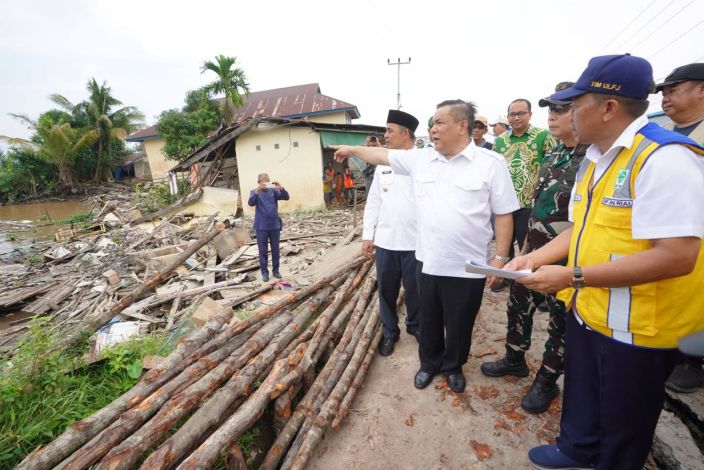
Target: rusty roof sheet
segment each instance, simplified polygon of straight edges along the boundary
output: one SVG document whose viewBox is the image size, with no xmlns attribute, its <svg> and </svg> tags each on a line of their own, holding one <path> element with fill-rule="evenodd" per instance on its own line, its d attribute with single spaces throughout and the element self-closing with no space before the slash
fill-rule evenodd
<svg viewBox="0 0 704 470">
<path fill-rule="evenodd" d="M 254 92 L 250 93 L 244 100 L 243 106 L 236 111 L 235 118 L 235 123 L 250 117 L 260 116 L 278 118 L 291 118 L 322 114 L 343 110 L 348 112 L 352 118 L 359 118 L 360 114 L 355 105 L 321 94 L 319 83 L 308 84 Z"/>
<path fill-rule="evenodd" d="M 159 133 L 156 129 L 156 125 L 155 125 L 134 133 L 127 136 L 125 139 L 128 142 L 141 142 L 148 139 L 155 138 L 159 137 Z"/>
<path fill-rule="evenodd" d="M 340 111 L 347 111 L 353 119 L 360 118 L 360 113 L 355 105 L 321 94 L 319 83 L 312 83 L 249 93 L 244 99 L 242 107 L 238 109 L 234 117 L 234 122 L 242 122 L 249 118 L 258 116 L 276 118 L 297 118 Z M 126 141 L 131 142 L 137 142 L 160 137 L 155 125 L 127 136 Z M 215 100 L 221 102 L 222 98 Z"/>
</svg>

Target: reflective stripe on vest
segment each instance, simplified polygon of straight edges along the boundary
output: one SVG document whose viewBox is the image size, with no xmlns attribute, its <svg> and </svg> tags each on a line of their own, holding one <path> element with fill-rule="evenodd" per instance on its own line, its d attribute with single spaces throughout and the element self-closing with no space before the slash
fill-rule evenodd
<svg viewBox="0 0 704 470">
<path fill-rule="evenodd" d="M 700 293 L 704 282 L 704 246 L 700 251 L 693 273 L 683 276 L 629 287 L 609 288 L 587 287 L 576 291 L 571 288 L 561 291 L 557 297 L 576 309 L 581 319 L 592 329 L 624 343 L 654 348 L 675 348 L 680 337 L 704 329 L 704 296 Z M 663 144 L 684 144 L 700 155 L 704 155 L 704 149 L 693 144 L 668 141 L 669 135 L 647 132 L 652 139 L 639 132 L 630 148 L 624 148 L 611 163 L 599 180 L 593 183 L 595 165 L 586 160 L 580 168 L 576 179 L 573 203 L 574 228 L 570 245 L 569 266 L 587 266 L 605 263 L 650 249 L 653 244 L 648 240 L 637 240 L 632 237 L 632 211 L 637 176 L 650 155 Z M 676 193 L 676 188 L 663 188 L 664 192 L 670 190 Z"/>
</svg>

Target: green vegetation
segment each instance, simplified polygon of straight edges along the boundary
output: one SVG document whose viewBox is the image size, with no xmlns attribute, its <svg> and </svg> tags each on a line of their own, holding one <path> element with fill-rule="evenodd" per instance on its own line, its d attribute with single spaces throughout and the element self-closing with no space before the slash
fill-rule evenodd
<svg viewBox="0 0 704 470">
<path fill-rule="evenodd" d="M 54 94 L 49 97 L 61 109 L 51 109 L 43 113 L 35 120 L 24 114 L 9 114 L 28 126 L 33 133 L 29 139 L 0 136 L 2 140 L 10 145 L 11 150 L 0 158 L 0 199 L 11 201 L 23 196 L 36 196 L 39 192 L 46 193 L 56 189 L 74 191 L 77 185 L 91 177 L 96 182 L 102 181 L 109 165 L 114 163 L 127 151 L 123 140 L 126 135 L 142 126 L 144 116 L 135 108 L 130 106 L 114 109 L 122 103 L 114 97 L 106 83 L 99 85 L 93 77 L 87 84 L 88 98 L 75 105 L 62 95 Z"/>
<path fill-rule="evenodd" d="M 134 184 L 133 189 L 132 201 L 143 214 L 149 214 L 169 205 L 185 194 L 189 191 L 189 186 L 188 182 L 178 180 L 178 195 L 171 195 L 168 184 L 165 183 L 155 184 L 146 187 L 140 184 Z"/>
<path fill-rule="evenodd" d="M 54 351 L 53 346 L 57 340 L 56 335 L 50 331 L 49 320 L 33 320 L 30 333 L 20 347 L 19 352 L 9 361 L 0 361 L 0 468 L 12 468 L 27 454 L 38 446 L 51 441 L 73 423 L 91 414 L 110 403 L 135 384 L 141 374 L 143 357 L 150 354 L 167 355 L 170 348 L 164 335 L 149 335 L 116 345 L 102 354 L 103 360 L 87 366 L 82 354 L 88 349 L 90 333 L 86 333 L 79 346 Z"/>
<path fill-rule="evenodd" d="M 54 187 L 56 175 L 51 164 L 42 159 L 31 150 L 20 148 L 11 148 L 6 152 L 0 151 L 0 201 L 13 202 L 28 197 L 36 197 L 42 192 L 50 191 Z"/>
<path fill-rule="evenodd" d="M 248 431 L 242 434 L 237 440 L 238 444 L 242 450 L 244 455 L 248 455 L 252 453 L 252 452 L 256 437 L 258 437 L 260 433 L 259 426 L 255 425 Z"/>
<path fill-rule="evenodd" d="M 211 100 L 209 95 L 204 90 L 188 91 L 185 107 L 181 110 L 173 109 L 162 112 L 157 125 L 157 130 L 165 142 L 163 151 L 168 159 L 180 161 L 207 142 L 209 132 L 217 128 L 220 120 L 217 105 Z"/>
<path fill-rule="evenodd" d="M 24 260 L 31 265 L 35 265 L 40 264 L 44 262 L 44 255 L 41 253 L 35 253 L 31 255 L 30 255 Z"/>
<path fill-rule="evenodd" d="M 87 226 L 91 224 L 93 220 L 92 212 L 80 212 L 64 219 L 57 221 L 57 225 Z"/>
<path fill-rule="evenodd" d="M 201 73 L 212 72 L 216 74 L 216 79 L 212 82 L 199 89 L 190 91 L 186 94 L 184 107 L 180 109 L 173 109 L 162 112 L 157 123 L 157 129 L 160 135 L 165 141 L 164 152 L 169 159 L 180 161 L 207 142 L 209 133 L 217 129 L 219 123 L 228 126 L 232 125 L 236 110 L 243 105 L 243 96 L 250 94 L 249 86 L 244 71 L 236 66 L 236 57 L 217 55 L 214 61 L 205 61 L 201 69 Z M 217 95 L 224 95 L 219 104 L 212 98 Z"/>
<path fill-rule="evenodd" d="M 232 125 L 234 115 L 237 109 L 243 105 L 243 100 L 242 95 L 248 95 L 250 91 L 246 76 L 243 70 L 235 66 L 236 62 L 236 57 L 230 57 L 222 55 L 215 56 L 215 61 L 205 61 L 201 69 L 201 74 L 210 71 L 217 75 L 217 79 L 204 87 L 203 88 L 209 95 L 224 94 L 224 98 L 221 103 L 221 114 L 222 122 L 228 126 Z"/>
<path fill-rule="evenodd" d="M 120 157 L 130 152 L 124 142 L 124 137 L 144 126 L 144 116 L 136 107 L 126 106 L 114 96 L 106 81 L 100 84 L 92 77 L 86 84 L 88 98 L 75 104 L 61 94 L 53 94 L 49 97 L 57 107 L 40 114 L 36 120 L 25 114 L 10 114 L 33 130 L 29 139 L 0 135 L 0 139 L 11 147 L 6 153 L 0 152 L 0 202 L 10 202 L 29 197 L 36 197 L 54 192 L 76 192 L 80 183 L 91 181 L 99 183 L 109 176 L 109 168 L 119 162 Z M 236 66 L 236 57 L 218 55 L 213 60 L 204 61 L 200 73 L 212 72 L 216 75 L 215 79 L 201 88 L 187 93 L 183 109 L 172 109 L 161 112 L 156 128 L 165 142 L 164 152 L 169 159 L 181 160 L 208 141 L 208 134 L 216 130 L 219 124 L 232 125 L 236 110 L 243 105 L 243 97 L 249 94 L 249 84 L 243 70 Z M 225 96 L 216 100 L 215 95 Z"/>
<path fill-rule="evenodd" d="M 95 170 L 93 181 L 98 182 L 103 180 L 105 170 L 110 163 L 114 163 L 112 142 L 117 140 L 121 141 L 130 133 L 136 130 L 143 124 L 144 116 L 137 108 L 130 106 L 113 109 L 123 103 L 112 95 L 112 91 L 105 81 L 100 86 L 95 79 L 91 77 L 86 86 L 89 96 L 87 100 L 74 105 L 67 99 L 61 95 L 56 94 L 49 97 L 72 117 L 72 124 L 93 138 L 93 149 L 95 157 Z"/>
</svg>

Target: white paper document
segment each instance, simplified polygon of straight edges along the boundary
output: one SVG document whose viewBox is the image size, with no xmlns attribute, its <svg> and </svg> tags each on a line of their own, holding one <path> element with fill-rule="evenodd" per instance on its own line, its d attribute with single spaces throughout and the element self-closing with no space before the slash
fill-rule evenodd
<svg viewBox="0 0 704 470">
<path fill-rule="evenodd" d="M 529 270 L 514 271 L 496 268 L 481 262 L 467 260 L 465 263 L 465 271 L 469 273 L 480 274 L 510 279 L 519 279 L 533 273 Z"/>
</svg>

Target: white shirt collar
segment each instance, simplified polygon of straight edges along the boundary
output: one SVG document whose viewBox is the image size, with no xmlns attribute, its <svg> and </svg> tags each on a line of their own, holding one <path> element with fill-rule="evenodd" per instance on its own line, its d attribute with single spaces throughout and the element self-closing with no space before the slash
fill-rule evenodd
<svg viewBox="0 0 704 470">
<path fill-rule="evenodd" d="M 649 122 L 646 116 L 642 115 L 627 126 L 606 152 L 602 154 L 600 150 L 593 144 L 589 146 L 586 152 L 586 158 L 593 162 L 595 162 L 605 155 L 617 152 L 624 148 L 630 148 L 633 143 L 636 133 Z"/>
<path fill-rule="evenodd" d="M 457 157 L 463 156 L 464 157 L 471 161 L 473 157 L 477 147 L 471 138 L 469 143 L 460 153 L 456 155 L 450 160 L 446 159 L 444 155 L 440 154 L 438 151 L 433 148 L 433 151 L 430 160 L 440 160 L 449 161 Z"/>
</svg>

